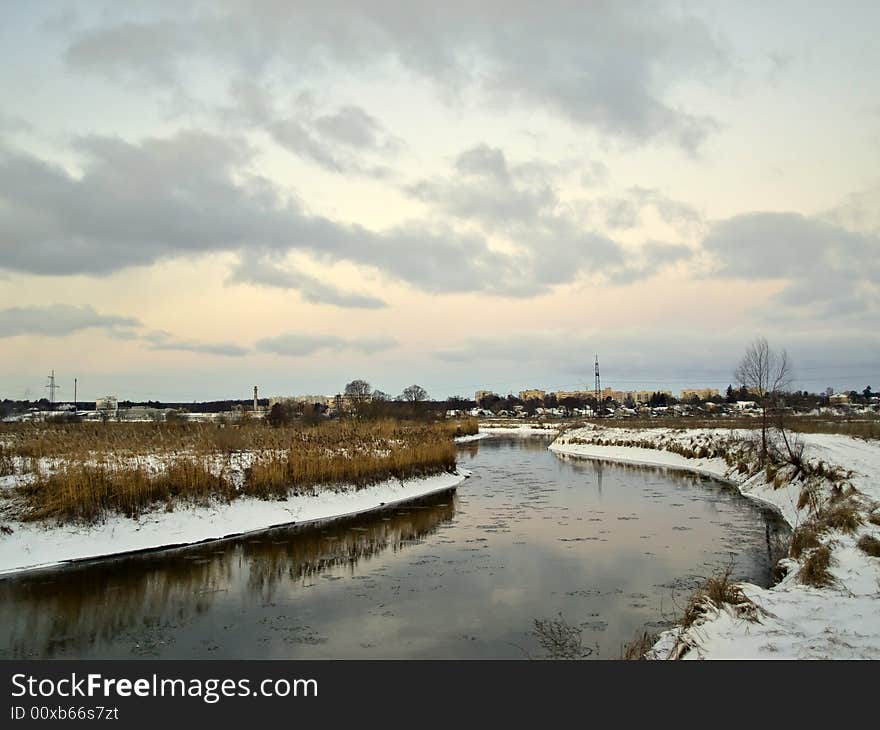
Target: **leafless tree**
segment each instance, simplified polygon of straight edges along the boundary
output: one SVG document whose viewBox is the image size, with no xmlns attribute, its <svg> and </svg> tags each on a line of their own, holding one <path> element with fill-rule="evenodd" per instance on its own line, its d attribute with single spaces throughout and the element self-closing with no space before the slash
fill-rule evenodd
<svg viewBox="0 0 880 730">
<path fill-rule="evenodd" d="M 750 344 L 735 371 L 735 379 L 756 397 L 761 408 L 762 420 L 762 444 L 761 459 L 765 459 L 768 452 L 767 432 L 769 415 L 777 406 L 780 395 L 790 387 L 793 375 L 790 361 L 785 350 L 777 351 L 771 349 L 765 337 L 759 337 Z"/>
<path fill-rule="evenodd" d="M 356 399 L 365 399 L 369 397 L 371 393 L 371 387 L 369 383 L 364 380 L 357 379 L 346 384 L 344 392 L 346 396 Z"/>
<path fill-rule="evenodd" d="M 424 388 L 415 384 L 405 388 L 401 395 L 402 399 L 411 403 L 415 403 L 427 400 L 428 398 L 428 393 Z"/>
</svg>

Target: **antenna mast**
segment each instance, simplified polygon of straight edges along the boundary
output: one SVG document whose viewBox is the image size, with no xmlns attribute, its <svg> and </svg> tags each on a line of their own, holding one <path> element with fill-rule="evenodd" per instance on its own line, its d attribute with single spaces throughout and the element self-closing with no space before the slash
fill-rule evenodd
<svg viewBox="0 0 880 730">
<path fill-rule="evenodd" d="M 595 360 L 595 397 L 596 401 L 597 415 L 599 415 L 601 408 L 601 396 L 600 375 L 598 359 L 598 355 L 596 353 Z"/>
<path fill-rule="evenodd" d="M 45 388 L 49 390 L 50 400 L 50 410 L 54 410 L 55 398 L 55 391 L 61 387 L 55 384 L 55 373 L 53 369 L 48 377 L 48 382 Z"/>
</svg>

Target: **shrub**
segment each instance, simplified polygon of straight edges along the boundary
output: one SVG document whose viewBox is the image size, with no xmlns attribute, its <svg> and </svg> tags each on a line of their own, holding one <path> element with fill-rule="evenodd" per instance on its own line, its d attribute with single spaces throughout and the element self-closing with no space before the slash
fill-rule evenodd
<svg viewBox="0 0 880 730">
<path fill-rule="evenodd" d="M 833 577 L 829 570 L 831 562 L 831 549 L 824 545 L 810 550 L 799 571 L 798 576 L 801 582 L 807 585 L 818 587 L 824 587 L 833 584 Z"/>
<path fill-rule="evenodd" d="M 820 547 L 821 545 L 816 531 L 813 525 L 809 524 L 804 524 L 795 529 L 792 534 L 789 554 L 792 558 L 799 559 L 806 550 Z"/>
<path fill-rule="evenodd" d="M 859 540 L 857 544 L 859 548 L 872 557 L 880 557 L 880 540 L 873 536 L 867 535 L 863 535 Z"/>
</svg>

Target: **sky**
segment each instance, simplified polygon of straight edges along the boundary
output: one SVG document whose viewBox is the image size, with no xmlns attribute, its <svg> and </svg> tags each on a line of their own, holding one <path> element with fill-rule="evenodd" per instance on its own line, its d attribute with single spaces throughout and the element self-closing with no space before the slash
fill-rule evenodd
<svg viewBox="0 0 880 730">
<path fill-rule="evenodd" d="M 436 398 L 488 390 L 592 388 L 593 357 L 598 353 L 604 385 L 617 389 L 726 387 L 745 348 L 759 335 L 790 354 L 798 389 L 880 389 L 880 46 L 877 2 L 430 2 L 247 1 L 52 2 L 5 2 L 0 48 L 0 397 L 39 399 L 54 368 L 61 400 L 96 396 L 185 401 L 281 394 L 334 394 L 357 377 L 392 395 L 417 382 Z"/>
</svg>

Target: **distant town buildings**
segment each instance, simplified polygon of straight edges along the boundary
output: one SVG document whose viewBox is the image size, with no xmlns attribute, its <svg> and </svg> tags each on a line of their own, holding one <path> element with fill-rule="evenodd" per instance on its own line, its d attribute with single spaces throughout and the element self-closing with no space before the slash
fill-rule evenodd
<svg viewBox="0 0 880 730">
<path fill-rule="evenodd" d="M 715 397 L 719 395 L 718 389 L 712 388 L 689 388 L 680 390 L 680 401 L 689 401 L 695 398 L 702 401 Z"/>
<path fill-rule="evenodd" d="M 109 395 L 96 399 L 95 410 L 101 413 L 109 415 L 116 415 L 118 411 L 118 397 Z"/>
<path fill-rule="evenodd" d="M 519 400 L 526 402 L 530 400 L 538 400 L 543 402 L 546 397 L 546 390 L 531 389 L 529 390 L 524 390 L 519 392 Z"/>
</svg>

